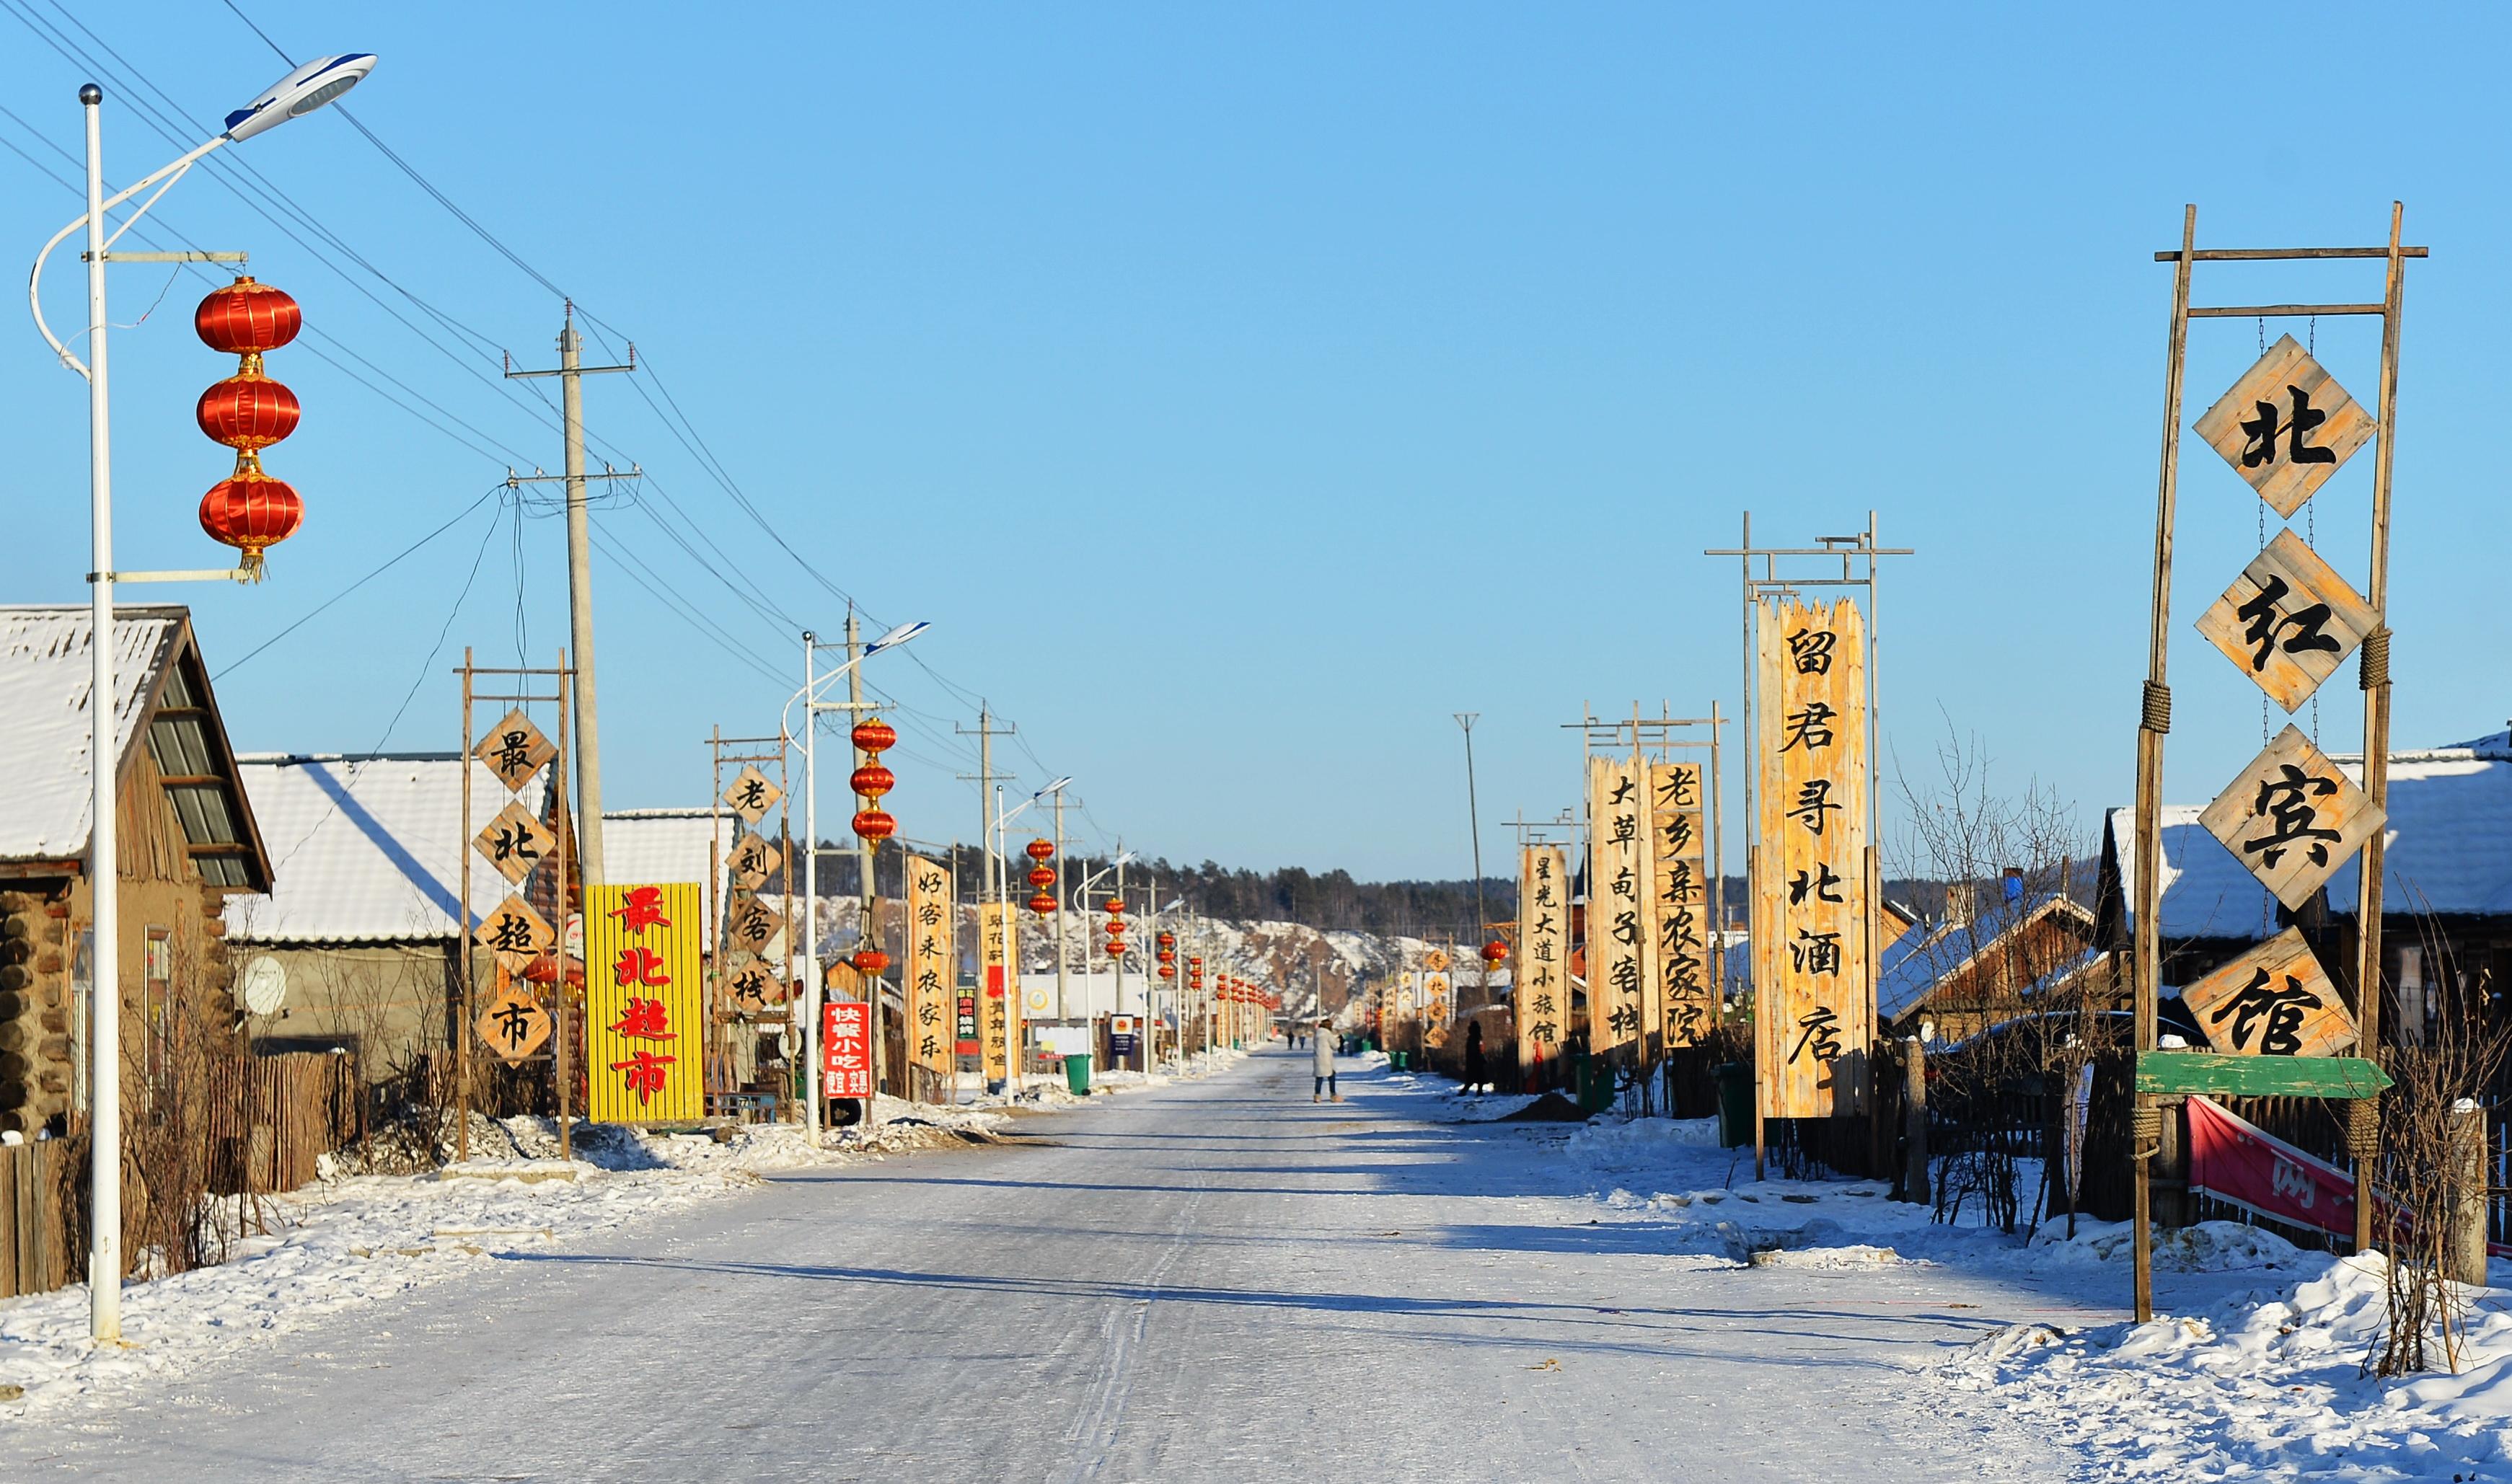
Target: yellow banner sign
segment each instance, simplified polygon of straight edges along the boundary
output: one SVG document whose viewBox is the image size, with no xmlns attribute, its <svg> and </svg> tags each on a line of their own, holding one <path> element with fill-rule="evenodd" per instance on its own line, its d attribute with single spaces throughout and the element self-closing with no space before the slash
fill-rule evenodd
<svg viewBox="0 0 2512 1484">
<path fill-rule="evenodd" d="M 701 886 L 697 883 L 598 885 L 586 887 L 586 969 L 588 1117 L 605 1122 L 682 1122 L 702 1119 L 705 1035 L 701 988 Z"/>
<path fill-rule="evenodd" d="M 1018 991 L 1013 979 L 1009 934 L 1015 921 L 1010 904 L 985 903 L 980 908 L 981 968 L 978 990 L 979 1029 L 985 1079 L 1002 1079 L 1006 1074 L 1005 1035 L 1007 996 Z"/>
<path fill-rule="evenodd" d="M 1828 605 L 1766 599 L 1758 605 L 1755 737 L 1757 857 L 1752 930 L 1759 1099 L 1765 1117 L 1813 1117 L 1864 1111 L 1873 1015 L 1867 924 L 1867 779 L 1863 614 L 1844 598 Z"/>
<path fill-rule="evenodd" d="M 1649 772 L 1649 807 L 1652 867 L 1647 963 L 1649 992 L 1644 1008 L 1652 1012 L 1666 1050 L 1695 1044 L 1715 1025 L 1719 1011 L 1707 931 L 1703 776 L 1698 762 L 1654 763 Z"/>
<path fill-rule="evenodd" d="M 1644 907 L 1648 893 L 1644 821 L 1647 805 L 1642 765 L 1636 756 L 1591 756 L 1589 760 L 1588 796 L 1590 847 L 1587 965 L 1590 1049 L 1596 1053 L 1638 1042 L 1642 1027 Z"/>
<path fill-rule="evenodd" d="M 904 975 L 907 997 L 907 1046 L 910 1063 L 923 1081 L 939 1080 L 935 1086 L 915 1089 L 920 1095 L 932 1096 L 947 1088 L 955 1073 L 953 1001 L 956 974 L 956 913 L 954 883 L 947 864 L 911 855 L 906 860 L 908 918 L 908 950 Z"/>
<path fill-rule="evenodd" d="M 1522 852 L 1519 936 L 1512 989 L 1512 1005 L 1519 1069 L 1522 1074 L 1556 1058 L 1570 1028 L 1571 987 L 1569 978 L 1568 876 L 1564 851 L 1556 846 L 1529 846 Z"/>
</svg>

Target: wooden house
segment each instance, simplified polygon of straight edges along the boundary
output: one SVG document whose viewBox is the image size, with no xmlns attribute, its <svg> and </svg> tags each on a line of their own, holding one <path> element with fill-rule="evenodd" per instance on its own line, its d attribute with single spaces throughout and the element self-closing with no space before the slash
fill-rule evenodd
<svg viewBox="0 0 2512 1484">
<path fill-rule="evenodd" d="M 115 615 L 116 808 L 120 989 L 126 1119 L 141 1120 L 174 1066 L 172 1039 L 187 1031 L 231 1035 L 235 1013 L 221 909 L 233 895 L 268 889 L 272 870 L 184 607 L 124 606 Z M 63 1133 L 82 1118 L 90 1096 L 85 1053 L 95 884 L 86 871 L 91 830 L 92 614 L 85 605 L 0 606 L 0 759 L 6 759 L 9 785 L 0 791 L 0 1128 L 28 1135 Z"/>
</svg>

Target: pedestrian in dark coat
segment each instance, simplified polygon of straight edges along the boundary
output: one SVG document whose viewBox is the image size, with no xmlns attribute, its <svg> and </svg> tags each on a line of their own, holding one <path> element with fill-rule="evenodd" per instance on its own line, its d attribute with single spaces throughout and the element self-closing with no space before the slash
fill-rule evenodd
<svg viewBox="0 0 2512 1484">
<path fill-rule="evenodd" d="M 1482 1091 L 1489 1075 L 1483 1049 L 1483 1034 L 1481 1022 L 1470 1021 L 1464 1055 L 1465 1083 L 1469 1091 L 1478 1094 Z"/>
</svg>

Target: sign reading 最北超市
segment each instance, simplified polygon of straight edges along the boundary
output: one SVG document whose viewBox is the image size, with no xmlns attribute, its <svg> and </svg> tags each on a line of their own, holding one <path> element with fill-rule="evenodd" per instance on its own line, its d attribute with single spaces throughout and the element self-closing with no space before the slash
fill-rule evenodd
<svg viewBox="0 0 2512 1484">
<path fill-rule="evenodd" d="M 1706 906 L 1703 778 L 1700 765 L 1693 762 L 1653 763 L 1648 774 L 1651 870 L 1644 939 L 1647 993 L 1643 1004 L 1661 1036 L 1661 1051 L 1696 1044 L 1716 1024 L 1715 985 L 1709 970 Z"/>
<path fill-rule="evenodd" d="M 1595 1053 L 1637 1042 L 1641 1035 L 1643 919 L 1649 871 L 1644 824 L 1647 802 L 1643 766 L 1636 756 L 1596 755 L 1589 757 L 1587 787 L 1590 840 L 1587 956 L 1590 1049 Z"/>
<path fill-rule="evenodd" d="M 697 1120 L 704 1115 L 700 885 L 696 883 L 636 883 L 587 886 L 586 1026 L 589 1118 L 610 1122 L 674 1122 Z"/>
<path fill-rule="evenodd" d="M 1846 598 L 1825 605 L 1766 598 L 1757 603 L 1755 736 L 1757 865 L 1752 922 L 1759 1100 L 1765 1117 L 1818 1117 L 1864 1111 L 1874 1006 L 1867 963 L 1867 794 L 1864 619 L 1855 604 Z"/>
<path fill-rule="evenodd" d="M 1568 1033 L 1571 1004 L 1568 918 L 1569 882 L 1564 851 L 1558 846 L 1533 845 L 1522 851 L 1520 886 L 1520 921 L 1511 996 L 1520 1075 L 1556 1058 Z"/>
</svg>

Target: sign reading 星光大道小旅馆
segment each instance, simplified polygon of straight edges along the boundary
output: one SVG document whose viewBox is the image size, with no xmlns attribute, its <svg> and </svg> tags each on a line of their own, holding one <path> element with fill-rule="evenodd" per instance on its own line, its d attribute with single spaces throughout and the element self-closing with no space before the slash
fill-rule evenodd
<svg viewBox="0 0 2512 1484">
<path fill-rule="evenodd" d="M 1567 1035 L 1571 1000 L 1568 919 L 1569 882 L 1564 850 L 1554 845 L 1531 845 L 1522 850 L 1519 927 L 1511 999 L 1520 1074 L 1556 1058 Z"/>
</svg>

